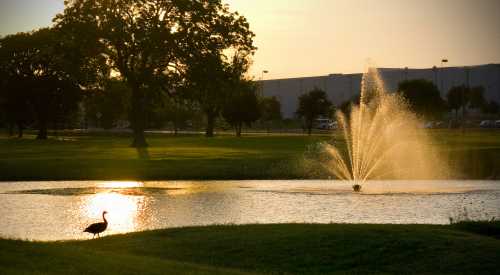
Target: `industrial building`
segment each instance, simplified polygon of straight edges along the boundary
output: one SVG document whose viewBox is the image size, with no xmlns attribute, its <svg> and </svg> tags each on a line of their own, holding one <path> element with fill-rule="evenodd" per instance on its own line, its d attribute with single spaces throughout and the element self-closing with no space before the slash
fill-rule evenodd
<svg viewBox="0 0 500 275">
<path fill-rule="evenodd" d="M 379 71 L 385 83 L 386 88 L 389 92 L 393 92 L 397 90 L 398 85 L 401 81 L 415 79 L 426 79 L 433 82 L 439 89 L 442 97 L 446 99 L 446 95 L 450 88 L 458 85 L 483 86 L 485 90 L 484 96 L 486 100 L 493 100 L 500 104 L 500 64 L 489 64 L 464 67 L 438 67 L 422 69 L 402 68 L 379 68 Z M 346 101 L 351 99 L 360 93 L 360 89 L 362 74 L 332 74 L 324 76 L 281 79 L 265 80 L 261 82 L 262 86 L 262 94 L 265 96 L 274 96 L 281 102 L 282 113 L 284 118 L 293 118 L 298 105 L 298 97 L 303 94 L 308 92 L 316 87 L 325 91 L 332 102 L 337 106 Z"/>
</svg>

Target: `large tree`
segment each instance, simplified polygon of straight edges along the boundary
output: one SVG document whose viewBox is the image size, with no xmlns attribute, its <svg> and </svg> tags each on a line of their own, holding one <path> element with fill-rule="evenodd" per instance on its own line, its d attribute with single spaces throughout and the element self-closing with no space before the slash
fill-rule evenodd
<svg viewBox="0 0 500 275">
<path fill-rule="evenodd" d="M 204 113 L 207 121 L 205 133 L 206 137 L 213 137 L 215 124 L 216 120 L 220 115 L 227 102 L 231 97 L 231 93 L 239 91 L 244 75 L 248 68 L 248 55 L 251 51 L 244 51 L 241 53 L 237 53 L 229 59 L 226 55 L 221 52 L 216 51 L 205 53 L 197 57 L 189 59 L 189 65 L 185 75 L 186 76 L 184 84 L 181 88 L 184 93 L 199 106 L 200 110 Z"/>
<path fill-rule="evenodd" d="M 299 105 L 296 113 L 299 117 L 304 119 L 305 125 L 309 135 L 311 134 L 314 121 L 318 118 L 322 116 L 329 116 L 331 109 L 332 103 L 328 99 L 326 92 L 318 88 L 315 88 L 309 92 L 300 96 L 299 99 Z"/>
<path fill-rule="evenodd" d="M 260 117 L 260 112 L 257 94 L 257 87 L 254 81 L 246 80 L 241 80 L 240 84 L 235 86 L 235 90 L 231 92 L 223 108 L 222 113 L 224 119 L 235 129 L 236 137 L 241 137 L 242 128 L 243 124 L 249 126 Z"/>
<path fill-rule="evenodd" d="M 46 139 L 49 122 L 55 126 L 63 122 L 77 109 L 77 105 L 80 95 L 81 89 L 94 82 L 96 78 L 96 64 L 90 65 L 90 60 L 73 47 L 71 39 L 58 30 L 46 28 L 28 33 L 21 33 L 7 36 L 0 41 L 0 70 L 5 72 L 7 84 L 5 86 L 10 96 L 6 98 L 15 106 L 13 112 L 27 112 L 32 110 L 35 118 L 38 130 L 37 139 Z M 86 69 L 93 67 L 90 71 Z"/>
<path fill-rule="evenodd" d="M 56 17 L 56 21 L 61 28 L 73 29 L 85 37 L 92 37 L 102 45 L 100 54 L 105 56 L 113 69 L 121 75 L 132 91 L 130 120 L 134 135 L 132 145 L 136 147 L 142 147 L 147 146 L 144 134 L 144 129 L 146 125 L 146 108 L 148 100 L 148 91 L 155 89 L 161 89 L 168 93 L 172 92 L 180 72 L 185 71 L 183 58 L 190 58 L 210 46 L 219 45 L 222 51 L 228 49 L 231 45 L 241 43 L 241 30 L 248 30 L 248 25 L 245 19 L 237 14 L 229 11 L 227 6 L 222 4 L 220 0 L 199 0 L 195 1 L 175 0 L 74 0 L 65 2 L 66 6 L 64 12 Z"/>
<path fill-rule="evenodd" d="M 407 80 L 398 84 L 398 91 L 407 101 L 411 109 L 420 116 L 429 119 L 440 117 L 445 110 L 445 102 L 441 97 L 438 88 L 430 81 L 423 79 L 416 79 L 412 80 Z"/>
</svg>

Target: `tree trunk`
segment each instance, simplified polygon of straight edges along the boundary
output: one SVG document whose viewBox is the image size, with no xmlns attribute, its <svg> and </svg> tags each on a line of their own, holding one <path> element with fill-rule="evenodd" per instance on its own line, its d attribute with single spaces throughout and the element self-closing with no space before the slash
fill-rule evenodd
<svg viewBox="0 0 500 275">
<path fill-rule="evenodd" d="M 308 135 L 311 135 L 312 131 L 313 123 L 312 119 L 311 121 L 308 121 L 307 124 L 307 129 Z"/>
<path fill-rule="evenodd" d="M 23 137 L 23 133 L 24 127 L 22 122 L 18 122 L 17 124 L 18 128 L 18 138 L 22 138 Z"/>
<path fill-rule="evenodd" d="M 146 122 L 145 111 L 146 113 L 145 106 L 145 96 L 139 87 L 133 87 L 132 90 L 130 117 L 131 126 L 133 131 L 133 140 L 131 146 L 137 148 L 147 147 L 148 145 L 145 138 L 144 130 Z"/>
<path fill-rule="evenodd" d="M 48 136 L 47 131 L 47 124 L 45 120 L 40 120 L 38 124 L 38 133 L 36 139 L 40 140 L 44 140 L 47 139 Z"/>
<path fill-rule="evenodd" d="M 207 123 L 205 135 L 207 137 L 213 137 L 214 135 L 215 117 L 215 116 L 213 113 L 209 112 L 205 115 L 207 115 Z"/>
<path fill-rule="evenodd" d="M 237 137 L 241 137 L 242 128 L 242 124 L 241 123 L 237 123 L 235 126 L 236 131 L 236 135 Z"/>
<path fill-rule="evenodd" d="M 14 125 L 13 123 L 9 123 L 9 128 L 8 126 L 9 130 L 9 137 L 12 137 L 14 134 Z"/>
</svg>

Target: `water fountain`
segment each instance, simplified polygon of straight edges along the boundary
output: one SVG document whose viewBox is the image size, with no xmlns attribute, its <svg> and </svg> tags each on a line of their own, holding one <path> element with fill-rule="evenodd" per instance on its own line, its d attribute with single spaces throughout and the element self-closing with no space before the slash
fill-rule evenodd
<svg viewBox="0 0 500 275">
<path fill-rule="evenodd" d="M 385 179 L 431 179 L 446 178 L 448 169 L 444 162 L 433 146 L 429 137 L 423 128 L 422 123 L 414 113 L 409 110 L 408 105 L 402 97 L 395 93 L 387 93 L 383 81 L 377 69 L 371 68 L 362 77 L 360 100 L 359 105 L 351 107 L 351 111 L 347 114 L 337 111 L 337 118 L 345 144 L 325 144 L 324 149 L 328 154 L 328 161 L 322 164 L 339 179 L 353 181 L 353 191 L 360 191 L 362 183 L 368 180 Z"/>
</svg>

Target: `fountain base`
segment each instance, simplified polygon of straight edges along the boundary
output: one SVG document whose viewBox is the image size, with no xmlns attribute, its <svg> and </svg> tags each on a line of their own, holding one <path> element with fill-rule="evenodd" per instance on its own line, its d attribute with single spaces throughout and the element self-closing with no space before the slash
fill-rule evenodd
<svg viewBox="0 0 500 275">
<path fill-rule="evenodd" d="M 355 184 L 351 187 L 353 187 L 353 191 L 355 192 L 359 192 L 361 191 L 361 187 L 363 187 L 359 184 Z"/>
</svg>

